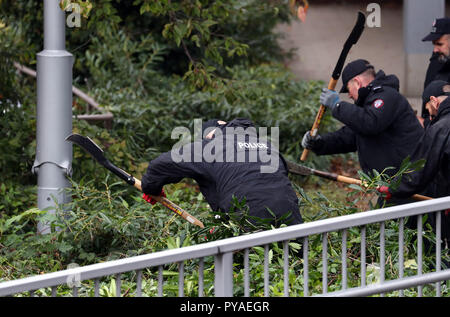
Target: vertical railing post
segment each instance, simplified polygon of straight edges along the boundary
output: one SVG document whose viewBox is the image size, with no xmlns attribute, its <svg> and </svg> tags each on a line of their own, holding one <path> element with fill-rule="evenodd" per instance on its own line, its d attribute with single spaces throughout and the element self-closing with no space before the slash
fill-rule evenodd
<svg viewBox="0 0 450 317">
<path fill-rule="evenodd" d="M 307 236 L 303 238 L 303 260 L 304 266 L 303 279 L 304 277 L 303 283 L 303 287 L 304 291 L 303 292 L 303 296 L 305 297 L 309 296 L 309 240 Z"/>
<path fill-rule="evenodd" d="M 435 212 L 436 222 L 435 220 L 436 226 L 436 271 L 440 271 L 441 269 L 441 217 L 441 211 L 437 211 L 439 212 Z M 440 297 L 441 295 L 441 282 L 437 282 L 436 285 L 436 297 Z"/>
<path fill-rule="evenodd" d="M 246 248 L 244 251 L 244 297 L 249 297 L 250 295 L 250 280 L 249 261 L 249 248 Z"/>
<path fill-rule="evenodd" d="M 285 297 L 289 297 L 289 241 L 287 240 L 283 242 L 283 260 L 284 264 L 283 269 L 284 292 L 283 296 Z"/>
<path fill-rule="evenodd" d="M 384 221 L 380 223 L 380 282 L 382 285 L 385 281 L 385 252 L 385 227 L 385 223 Z M 383 297 L 385 293 L 381 293 L 380 296 Z"/>
<path fill-rule="evenodd" d="M 417 266 L 418 264 L 417 271 L 417 275 L 422 275 L 423 273 L 423 225 L 422 223 L 423 219 L 422 214 L 417 216 Z M 423 293 L 423 289 L 422 285 L 418 285 L 418 297 L 422 297 Z"/>
<path fill-rule="evenodd" d="M 399 236 L 398 240 L 399 252 L 398 258 L 399 258 L 398 262 L 399 270 L 399 279 L 403 279 L 404 275 L 404 218 L 400 218 L 399 221 Z M 400 291 L 399 289 L 399 296 L 402 297 L 404 296 L 404 292 L 402 288 Z"/>
<path fill-rule="evenodd" d="M 360 235 L 361 235 L 361 282 L 361 287 L 365 287 L 366 285 L 366 227 L 365 225 L 361 227 Z"/>
<path fill-rule="evenodd" d="M 269 297 L 269 245 L 267 244 L 265 245 L 264 246 L 264 297 Z"/>
<path fill-rule="evenodd" d="M 70 198 L 63 189 L 70 188 L 70 183 L 66 176 L 71 174 L 72 156 L 72 147 L 70 142 L 66 142 L 65 138 L 72 132 L 72 76 L 73 56 L 65 50 L 65 12 L 59 7 L 60 0 L 44 0 L 44 45 L 43 50 L 37 54 L 37 82 L 36 155 L 32 170 L 37 175 L 38 189 L 38 208 L 42 210 L 47 208 L 51 214 L 56 212 L 56 204 L 68 203 Z M 50 225 L 46 223 L 39 223 L 37 230 L 41 233 L 50 233 Z"/>
<path fill-rule="evenodd" d="M 233 255 L 231 251 L 227 253 L 220 253 L 215 256 L 215 297 L 233 297 Z"/>
<path fill-rule="evenodd" d="M 322 233 L 322 291 L 324 294 L 328 292 L 328 234 L 329 233 L 326 232 Z"/>
<path fill-rule="evenodd" d="M 342 232 L 341 255 L 342 273 L 342 289 L 347 289 L 347 229 L 343 229 Z"/>
</svg>

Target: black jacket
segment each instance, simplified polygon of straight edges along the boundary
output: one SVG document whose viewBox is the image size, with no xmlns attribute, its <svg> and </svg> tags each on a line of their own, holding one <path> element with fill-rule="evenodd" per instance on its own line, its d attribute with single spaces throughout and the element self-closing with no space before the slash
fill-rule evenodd
<svg viewBox="0 0 450 317">
<path fill-rule="evenodd" d="M 424 168 L 419 171 L 403 176 L 399 188 L 392 194 L 397 197 L 406 197 L 416 193 L 424 191 L 427 195 L 435 198 L 449 196 L 450 194 L 450 97 L 443 101 L 439 107 L 437 115 L 431 122 L 418 144 L 411 157 L 411 161 L 416 161 L 422 159 L 426 160 Z"/>
<path fill-rule="evenodd" d="M 381 173 L 385 168 L 390 167 L 398 168 L 404 159 L 411 154 L 417 142 L 423 133 L 423 129 L 408 102 L 398 91 L 399 83 L 395 75 L 386 76 L 380 69 L 373 81 L 366 87 L 359 89 L 359 97 L 356 104 L 341 101 L 333 110 L 332 115 L 346 126 L 335 132 L 323 135 L 314 145 L 312 149 L 318 155 L 345 153 L 356 151 L 358 152 L 360 166 L 365 173 L 370 172 L 374 169 Z M 384 171 L 389 175 L 393 175 L 395 170 Z"/>
<path fill-rule="evenodd" d="M 450 80 L 450 60 L 445 63 L 439 62 L 438 58 L 438 54 L 433 53 L 430 59 L 430 62 L 427 70 L 426 77 L 424 83 L 424 90 L 428 84 L 435 80 L 443 80 L 449 82 Z M 429 118 L 429 113 L 424 104 L 423 103 L 422 108 L 421 116 L 428 120 Z"/>
<path fill-rule="evenodd" d="M 147 170 L 142 180 L 142 188 L 144 193 L 158 195 L 161 191 L 163 185 L 170 183 L 177 183 L 186 177 L 194 179 L 198 184 L 202 193 L 213 210 L 228 213 L 233 205 L 233 196 L 241 201 L 244 197 L 249 208 L 249 215 L 267 219 L 274 219 L 267 209 L 268 207 L 278 218 L 291 212 L 291 216 L 283 222 L 289 225 L 303 223 L 299 210 L 297 197 L 288 178 L 286 163 L 276 148 L 271 145 L 266 139 L 257 136 L 256 129 L 248 119 L 235 119 L 217 129 L 214 139 L 197 141 L 165 153 L 150 162 Z M 275 225 L 281 224 L 271 221 Z"/>
<path fill-rule="evenodd" d="M 444 197 L 450 195 L 450 98 L 447 98 L 440 104 L 437 115 L 430 123 L 421 139 L 411 157 L 412 162 L 422 159 L 426 161 L 423 169 L 403 176 L 399 186 L 395 191 L 391 190 L 394 197 L 402 198 L 410 196 L 415 193 L 423 192 L 424 194 L 434 198 Z M 441 233 L 443 239 L 450 243 L 450 216 L 446 216 L 442 212 L 441 225 Z M 436 228 L 435 218 L 430 216 L 429 220 L 433 228 Z"/>
</svg>

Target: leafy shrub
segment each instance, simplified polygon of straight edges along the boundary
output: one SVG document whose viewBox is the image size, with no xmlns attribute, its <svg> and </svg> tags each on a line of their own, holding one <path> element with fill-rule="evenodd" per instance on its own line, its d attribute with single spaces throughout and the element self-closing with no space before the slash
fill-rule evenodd
<svg viewBox="0 0 450 317">
<path fill-rule="evenodd" d="M 258 126 L 280 126 L 281 152 L 296 158 L 300 152 L 299 139 L 311 125 L 317 108 L 319 83 L 296 81 L 290 73 L 277 63 L 259 64 L 279 60 L 281 56 L 275 57 L 277 35 L 271 32 L 276 22 L 289 20 L 284 2 L 205 2 L 203 9 L 212 14 L 219 22 L 210 27 L 216 32 L 223 31 L 226 35 L 241 37 L 236 41 L 249 45 L 248 54 L 223 63 L 223 70 L 216 73 L 217 85 L 214 89 L 198 90 L 181 76 L 167 71 L 164 65 L 173 63 L 172 54 L 178 49 L 171 36 L 163 37 L 162 32 L 170 11 L 188 9 L 167 7 L 167 11 L 150 14 L 159 4 L 140 0 L 131 6 L 122 1 L 113 2 L 105 0 L 94 3 L 88 25 L 67 31 L 67 49 L 75 54 L 74 81 L 85 86 L 87 92 L 115 115 L 113 130 L 106 131 L 99 126 L 88 126 L 84 122 L 74 121 L 74 131 L 96 138 L 118 165 L 138 176 L 144 171 L 144 164 L 161 152 L 169 150 L 175 141 L 170 139 L 170 133 L 174 127 L 183 126 L 192 127 L 192 119 L 218 117 L 228 120 L 240 116 L 250 117 Z M 18 60 L 27 65 L 34 63 L 36 50 L 42 45 L 42 34 L 35 31 L 42 28 L 42 4 L 23 1 L 16 1 L 8 7 L 2 1 L 0 8 L 4 13 L 1 45 L 7 53 L 14 53 L 2 64 L 0 77 L 6 80 L 1 93 L 4 97 L 0 101 L 1 131 L 0 152 L 0 167 L 4 180 L 13 179 L 20 173 L 22 184 L 34 184 L 36 180 L 31 171 L 35 150 L 35 79 L 16 74 L 11 62 Z M 96 169 L 88 156 L 74 147 L 74 179 L 93 174 Z M 218 41 L 214 45 L 224 57 L 234 48 L 212 35 L 211 41 Z M 135 23 L 124 23 L 128 13 L 136 18 Z M 328 159 L 314 160 L 319 166 L 324 167 Z M 193 38 L 195 32 L 188 36 L 192 46 L 196 47 Z M 269 17 L 274 16 L 270 23 L 260 23 Z M 100 170 L 98 180 L 104 179 L 105 173 Z M 15 99 L 5 98 L 7 90 Z M 77 106 L 73 114 L 82 113 Z M 236 27 L 243 31 L 235 33 Z M 105 27 L 104 20 L 111 24 Z M 230 10 L 236 14 L 225 13 Z M 139 6 L 144 7 L 140 13 Z"/>
<path fill-rule="evenodd" d="M 32 179 L 31 168 L 35 151 L 35 123 L 36 117 L 35 110 L 33 106 L 34 92 L 34 84 L 33 79 L 17 76 L 13 63 L 28 59 L 30 55 L 31 48 L 28 41 L 22 41 L 23 31 L 22 27 L 18 24 L 14 24 L 7 26 L 2 24 L 0 19 L 0 154 L 0 172 L 2 181 L 11 180 L 15 180 L 22 184 L 28 184 Z M 20 174 L 20 180 L 17 179 Z"/>
<path fill-rule="evenodd" d="M 179 77 L 167 77 L 154 70 L 160 59 L 159 55 L 165 50 L 157 45 L 141 46 L 123 34 L 111 32 L 101 39 L 94 40 L 92 46 L 96 53 L 87 52 L 87 65 L 89 72 L 97 75 L 88 81 L 92 87 L 91 92 L 104 107 L 115 114 L 113 130 L 120 138 L 137 146 L 132 150 L 143 155 L 147 148 L 152 148 L 153 155 L 158 152 L 168 151 L 175 142 L 170 137 L 172 129 L 179 126 L 191 127 L 195 118 L 207 120 L 211 118 L 220 118 L 224 120 L 230 120 L 236 117 L 247 117 L 252 119 L 257 126 L 280 127 L 280 145 L 282 153 L 296 157 L 301 153 L 299 141 L 306 130 L 310 129 L 317 110 L 319 89 L 322 83 L 297 81 L 289 71 L 277 64 L 266 64 L 252 67 L 236 66 L 228 70 L 232 75 L 227 86 L 213 91 L 192 91 L 190 86 Z M 335 122 L 326 116 L 323 122 L 323 131 L 335 129 Z M 125 48 L 117 43 L 117 38 L 122 38 L 121 43 L 128 43 Z M 142 42 L 155 43 L 148 35 Z M 142 56 L 142 50 L 146 50 L 146 60 Z M 150 160 L 151 155 L 145 157 Z"/>
<path fill-rule="evenodd" d="M 194 226 L 159 205 L 152 206 L 142 200 L 138 194 L 125 193 L 121 183 L 108 178 L 103 182 L 104 189 L 97 189 L 92 182 L 73 184 L 73 199 L 68 212 L 61 206 L 56 217 L 34 208 L 6 220 L 0 218 L 0 252 L 1 280 L 64 269 L 71 263 L 83 265 L 202 243 L 272 228 L 263 222 L 252 225 L 246 217 L 229 219 L 213 217 L 208 206 L 195 186 L 185 183 L 167 186 L 168 198 L 180 202 L 181 207 L 191 212 L 205 224 L 204 230 Z M 299 207 L 306 221 L 313 221 L 336 215 L 360 212 L 351 204 L 327 201 L 322 195 L 307 195 L 300 187 L 295 188 L 302 196 Z M 366 225 L 367 284 L 379 280 L 380 242 L 380 231 L 379 224 Z M 328 243 L 328 277 L 330 284 L 328 291 L 339 290 L 341 286 L 341 246 L 342 237 L 340 232 L 327 233 Z M 350 228 L 347 234 L 347 266 L 349 287 L 359 286 L 360 280 L 360 228 Z M 309 236 L 309 289 L 315 293 L 322 293 L 321 269 L 322 235 Z M 386 279 L 390 279 L 398 275 L 398 221 L 389 221 L 385 223 Z M 283 249 L 280 244 L 274 243 L 269 246 L 270 293 L 274 296 L 283 296 Z M 290 242 L 289 285 L 291 296 L 303 296 L 303 261 L 299 243 Z M 263 296 L 264 274 L 264 247 L 255 247 L 250 250 L 251 296 Z M 416 274 L 417 267 L 414 263 L 417 256 L 415 231 L 406 227 L 404 232 L 405 242 L 404 258 L 405 262 L 405 276 Z M 185 295 L 198 296 L 198 259 L 185 262 Z M 164 265 L 165 296 L 177 296 L 178 286 L 178 264 Z M 243 296 L 243 281 L 244 277 L 243 252 L 237 252 L 234 256 L 234 270 L 236 282 L 235 296 Z M 147 296 L 155 296 L 157 292 L 157 268 L 150 268 L 143 271 L 143 290 Z M 212 295 L 214 282 L 214 258 L 206 257 L 204 264 L 205 269 L 204 278 L 206 295 Z M 41 235 L 30 232 L 26 226 L 39 221 L 52 221 L 54 230 L 51 234 Z M 131 296 L 135 290 L 135 272 L 128 272 L 121 277 L 126 296 Z M 101 296 L 114 296 L 114 281 L 106 277 L 101 280 Z M 434 254 L 424 254 L 424 273 L 433 270 Z M 92 282 L 85 281 L 79 294 L 92 296 Z M 315 213 L 303 214 L 308 205 L 321 206 L 325 214 Z M 424 238 L 433 243 L 435 237 L 430 226 L 425 225 Z M 57 290 L 61 294 L 70 294 L 70 289 L 63 285 Z M 375 193 L 375 186 L 364 190 L 365 195 Z M 382 174 L 382 180 L 366 179 L 377 184 L 386 180 Z M 424 294 L 432 295 L 433 289 L 424 288 Z M 409 296 L 415 296 L 415 291 L 407 291 Z M 443 286 L 444 296 L 449 289 Z M 351 194 L 360 194 L 356 189 Z M 44 289 L 42 295 L 49 294 Z"/>
</svg>

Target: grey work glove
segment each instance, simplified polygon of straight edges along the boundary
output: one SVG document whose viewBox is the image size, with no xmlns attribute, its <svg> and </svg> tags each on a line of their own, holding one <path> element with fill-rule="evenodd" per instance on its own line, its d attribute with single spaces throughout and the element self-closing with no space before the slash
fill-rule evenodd
<svg viewBox="0 0 450 317">
<path fill-rule="evenodd" d="M 325 106 L 331 110 L 333 110 L 336 105 L 340 100 L 339 95 L 336 91 L 325 88 L 323 88 L 320 97 L 320 103 Z"/>
<path fill-rule="evenodd" d="M 315 143 L 321 138 L 320 135 L 316 135 L 315 139 L 311 136 L 310 131 L 307 131 L 304 135 L 301 143 L 302 147 L 308 149 L 308 150 L 312 150 L 313 148 Z"/>
</svg>

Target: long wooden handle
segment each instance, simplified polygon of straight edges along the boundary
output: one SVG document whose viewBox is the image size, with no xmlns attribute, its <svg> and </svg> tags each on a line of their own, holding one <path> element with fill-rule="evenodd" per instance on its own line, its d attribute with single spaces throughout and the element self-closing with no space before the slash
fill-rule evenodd
<svg viewBox="0 0 450 317">
<path fill-rule="evenodd" d="M 202 222 L 193 216 L 191 215 L 180 207 L 165 197 L 159 196 L 153 196 L 151 195 L 152 198 L 180 216 L 189 222 L 200 227 L 200 228 L 204 228 L 204 226 Z M 138 179 L 134 178 L 135 182 L 134 187 L 141 191 L 142 191 L 141 181 Z"/>
<path fill-rule="evenodd" d="M 340 175 L 337 175 L 336 180 L 340 182 L 344 182 L 344 183 L 361 185 L 362 183 L 362 181 L 358 179 L 353 178 Z M 425 195 L 414 194 L 414 195 L 410 197 L 416 200 L 420 201 L 425 200 L 429 200 L 433 199 L 432 197 L 424 196 Z"/>
<path fill-rule="evenodd" d="M 326 108 L 325 106 L 321 105 L 317 114 L 314 122 L 312 127 L 310 131 L 310 133 L 313 138 L 317 135 L 321 120 L 325 112 Z M 333 78 L 331 78 L 328 84 L 328 89 L 333 90 L 335 89 L 338 80 Z M 301 156 L 300 160 L 304 161 L 306 160 L 309 153 L 309 149 L 304 149 Z"/>
<path fill-rule="evenodd" d="M 411 197 L 414 199 L 419 201 L 424 200 L 431 200 L 434 198 L 418 194 L 415 194 Z"/>
<path fill-rule="evenodd" d="M 333 173 L 311 169 L 311 173 L 314 175 L 318 176 L 335 181 L 337 181 L 350 184 L 355 184 L 360 185 L 362 182 L 358 179 L 344 176 Z"/>
</svg>

